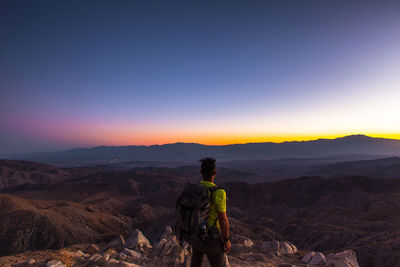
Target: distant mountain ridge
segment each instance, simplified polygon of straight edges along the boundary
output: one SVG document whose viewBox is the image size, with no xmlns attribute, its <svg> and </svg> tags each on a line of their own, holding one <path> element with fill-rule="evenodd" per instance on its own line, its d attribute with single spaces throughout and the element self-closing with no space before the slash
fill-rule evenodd
<svg viewBox="0 0 400 267">
<path fill-rule="evenodd" d="M 90 148 L 78 148 L 69 150 L 54 152 L 50 152 L 32 153 L 14 157 L 11 159 L 21 159 L 55 164 L 80 165 L 106 164 L 130 161 L 155 161 L 192 163 L 205 156 L 211 156 L 216 158 L 220 161 L 243 160 L 264 160 L 288 158 L 326 157 L 355 154 L 355 155 L 400 156 L 400 140 L 381 138 L 375 138 L 362 135 L 352 135 L 334 139 L 321 139 L 309 141 L 297 141 L 278 143 L 269 142 L 226 145 L 205 145 L 193 143 L 178 143 L 161 145 L 141 146 L 101 146 Z"/>
</svg>

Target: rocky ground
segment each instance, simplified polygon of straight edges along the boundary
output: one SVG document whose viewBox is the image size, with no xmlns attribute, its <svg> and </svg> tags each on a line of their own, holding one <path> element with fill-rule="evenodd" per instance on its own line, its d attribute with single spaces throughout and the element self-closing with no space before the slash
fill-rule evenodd
<svg viewBox="0 0 400 267">
<path fill-rule="evenodd" d="M 67 169 L 59 169 L 51 166 L 26 162 L 0 161 L 0 256 L 6 256 L 15 263 L 18 255 L 27 261 L 46 251 L 44 259 L 50 260 L 57 251 L 79 244 L 106 244 L 116 236 L 128 237 L 131 229 L 141 229 L 154 247 L 158 242 L 165 225 L 174 225 L 175 200 L 186 182 L 198 180 L 198 175 L 185 168 L 137 168 L 126 170 L 105 170 L 101 167 L 87 167 Z M 357 254 L 359 264 L 364 267 L 400 267 L 400 179 L 376 179 L 355 176 L 330 179 L 315 177 L 306 177 L 270 183 L 220 182 L 243 174 L 225 171 L 217 177 L 217 184 L 224 188 L 228 197 L 228 214 L 232 236 L 241 236 L 252 240 L 254 245 L 249 252 L 240 251 L 237 256 L 234 249 L 230 257 L 232 264 L 242 265 L 250 259 L 264 263 L 266 255 L 260 252 L 261 243 L 274 240 L 292 242 L 302 251 L 314 251 L 328 254 L 350 249 Z M 278 263 L 282 256 L 276 258 L 268 256 L 270 261 Z M 302 261 L 295 261 L 291 264 L 302 265 Z M 78 248 L 87 254 L 85 247 Z M 30 258 L 27 253 L 35 253 Z"/>
<path fill-rule="evenodd" d="M 167 226 L 164 232 L 156 243 L 152 245 L 138 228 L 125 237 L 121 235 L 115 238 L 108 243 L 74 245 L 60 250 L 46 250 L 26 252 L 11 256 L 0 257 L 0 266 L 31 267 L 60 267 L 79 266 L 83 267 L 100 266 L 142 267 L 177 266 L 190 266 L 191 254 L 191 247 L 185 243 L 181 246 L 172 232 L 171 227 Z M 234 236 L 232 243 L 232 250 L 228 257 L 231 267 L 257 266 L 278 267 L 312 266 L 343 267 L 359 267 L 356 254 L 350 250 L 325 255 L 320 252 L 308 251 L 299 251 L 296 246 L 288 242 L 271 240 L 262 242 L 257 242 L 242 236 Z M 210 266 L 206 260 L 204 266 Z"/>
</svg>

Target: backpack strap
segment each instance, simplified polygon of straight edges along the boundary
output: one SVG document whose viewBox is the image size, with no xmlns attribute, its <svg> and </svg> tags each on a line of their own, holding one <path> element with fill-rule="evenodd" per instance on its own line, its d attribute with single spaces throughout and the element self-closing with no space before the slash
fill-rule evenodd
<svg viewBox="0 0 400 267">
<path fill-rule="evenodd" d="M 211 196 L 211 204 L 214 204 L 214 195 L 215 191 L 220 190 L 218 189 L 223 189 L 223 188 L 218 186 L 215 186 L 208 188 Z M 216 224 L 219 219 L 218 220 L 218 216 L 217 216 L 214 222 L 211 227 L 215 227 Z"/>
</svg>

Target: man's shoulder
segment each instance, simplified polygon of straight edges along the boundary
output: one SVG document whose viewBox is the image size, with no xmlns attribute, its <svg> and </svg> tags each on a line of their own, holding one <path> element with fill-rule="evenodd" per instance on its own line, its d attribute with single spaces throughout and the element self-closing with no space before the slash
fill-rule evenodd
<svg viewBox="0 0 400 267">
<path fill-rule="evenodd" d="M 216 188 L 214 192 L 214 195 L 217 196 L 221 197 L 222 198 L 226 198 L 226 191 L 222 188 Z"/>
</svg>

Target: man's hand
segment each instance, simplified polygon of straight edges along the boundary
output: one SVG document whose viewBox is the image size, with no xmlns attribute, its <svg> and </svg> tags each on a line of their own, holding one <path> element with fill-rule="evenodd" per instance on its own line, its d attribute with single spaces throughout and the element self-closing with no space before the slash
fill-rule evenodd
<svg viewBox="0 0 400 267">
<path fill-rule="evenodd" d="M 228 239 L 225 243 L 224 241 L 224 250 L 226 253 L 230 253 L 231 249 L 231 244 L 229 240 Z"/>
</svg>

